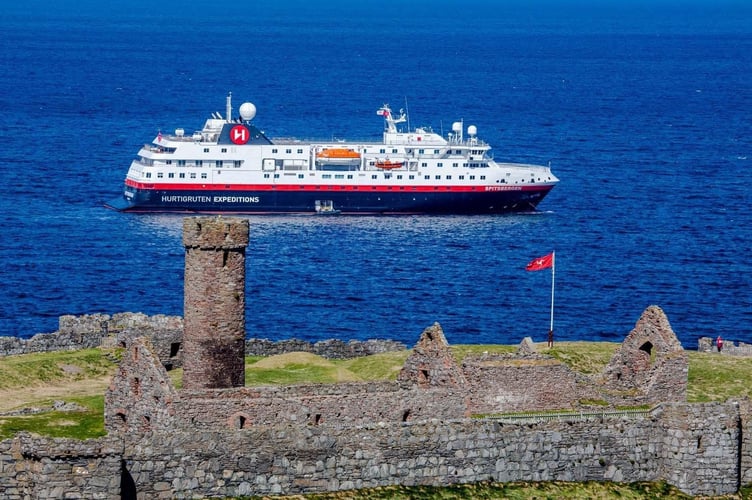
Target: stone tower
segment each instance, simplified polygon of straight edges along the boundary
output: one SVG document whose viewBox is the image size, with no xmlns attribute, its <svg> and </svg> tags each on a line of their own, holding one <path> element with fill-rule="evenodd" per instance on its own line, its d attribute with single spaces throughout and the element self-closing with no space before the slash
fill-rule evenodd
<svg viewBox="0 0 752 500">
<path fill-rule="evenodd" d="M 183 241 L 185 248 L 184 300 L 184 318 L 183 389 L 224 388 L 244 386 L 245 308 L 245 251 L 249 241 L 249 224 L 247 220 L 231 218 L 196 217 L 183 219 Z"/>
</svg>

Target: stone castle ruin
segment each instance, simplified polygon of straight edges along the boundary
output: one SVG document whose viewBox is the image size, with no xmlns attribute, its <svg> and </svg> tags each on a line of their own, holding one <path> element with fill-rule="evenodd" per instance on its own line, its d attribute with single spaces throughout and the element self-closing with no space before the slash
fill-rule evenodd
<svg viewBox="0 0 752 500">
<path fill-rule="evenodd" d="M 105 395 L 106 438 L 84 442 L 35 438 L 25 435 L 0 443 L 0 488 L 7 498 L 56 498 L 69 493 L 91 498 L 188 498 L 311 493 L 390 485 L 439 485 L 483 481 L 589 481 L 666 481 L 693 495 L 731 494 L 752 481 L 752 443 L 748 436 L 750 409 L 748 401 L 705 404 L 686 404 L 688 359 L 661 308 L 649 306 L 601 374 L 593 376 L 576 373 L 553 357 L 537 352 L 533 343 L 525 338 L 516 353 L 470 355 L 457 362 L 439 323 L 425 328 L 395 381 L 244 388 L 243 357 L 246 351 L 244 313 L 245 250 L 249 232 L 248 220 L 199 217 L 184 221 L 185 267 L 185 323 L 182 339 L 171 338 L 169 344 L 182 343 L 183 385 L 176 390 L 167 373 L 164 349 L 155 349 L 153 336 L 128 335 L 120 365 Z M 641 407 L 631 411 L 617 410 L 625 406 Z"/>
</svg>

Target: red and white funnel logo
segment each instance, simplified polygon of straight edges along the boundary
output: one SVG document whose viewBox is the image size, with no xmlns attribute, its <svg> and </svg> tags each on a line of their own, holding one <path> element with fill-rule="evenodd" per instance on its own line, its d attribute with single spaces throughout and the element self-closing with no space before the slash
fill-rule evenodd
<svg viewBox="0 0 752 500">
<path fill-rule="evenodd" d="M 235 144 L 241 145 L 247 143 L 250 138 L 250 134 L 248 129 L 243 125 L 235 125 L 230 131 L 230 140 Z"/>
</svg>

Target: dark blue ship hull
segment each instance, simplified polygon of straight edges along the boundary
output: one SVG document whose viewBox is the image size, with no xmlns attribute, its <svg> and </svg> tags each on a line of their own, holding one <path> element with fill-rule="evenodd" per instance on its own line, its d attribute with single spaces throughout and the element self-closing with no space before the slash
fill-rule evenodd
<svg viewBox="0 0 752 500">
<path fill-rule="evenodd" d="M 534 211 L 553 186 L 548 184 L 539 186 L 511 187 L 504 190 L 455 190 L 439 188 L 412 192 L 409 187 L 390 190 L 369 191 L 365 188 L 358 190 L 322 189 L 318 190 L 266 190 L 262 191 L 226 190 L 177 191 L 173 190 L 149 190 L 128 188 L 128 194 L 104 204 L 109 208 L 124 212 L 183 213 L 239 213 L 254 214 L 317 213 L 317 207 L 326 201 L 338 212 L 345 214 L 487 214 Z"/>
</svg>

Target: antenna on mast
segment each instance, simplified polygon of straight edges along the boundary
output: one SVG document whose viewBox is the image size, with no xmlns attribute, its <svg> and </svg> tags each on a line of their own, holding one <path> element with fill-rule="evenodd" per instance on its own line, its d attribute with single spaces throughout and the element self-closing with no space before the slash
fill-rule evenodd
<svg viewBox="0 0 752 500">
<path fill-rule="evenodd" d="M 409 133 L 412 129 L 410 125 L 409 112 L 407 97 L 405 95 L 405 112 L 407 119 L 407 130 Z"/>
</svg>

